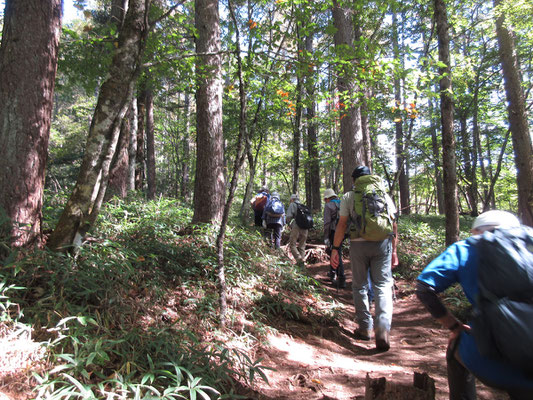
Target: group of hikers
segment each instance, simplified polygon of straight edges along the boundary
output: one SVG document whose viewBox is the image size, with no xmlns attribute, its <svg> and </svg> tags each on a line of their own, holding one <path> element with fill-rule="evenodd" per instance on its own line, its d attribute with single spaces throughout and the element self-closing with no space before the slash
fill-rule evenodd
<svg viewBox="0 0 533 400">
<path fill-rule="evenodd" d="M 434 318 L 451 332 L 446 357 L 450 400 L 476 400 L 475 379 L 506 392 L 512 400 L 533 400 L 533 229 L 520 224 L 516 216 L 506 211 L 492 210 L 483 213 L 474 220 L 470 238 L 454 243 L 428 265 L 416 279 L 416 296 Z M 324 213 L 323 240 L 330 258 L 329 278 L 340 287 L 345 287 L 346 281 L 342 252 L 343 241 L 349 240 L 349 257 L 352 274 L 352 291 L 357 327 L 353 336 L 358 340 L 369 341 L 374 337 L 377 351 L 389 351 L 393 309 L 393 285 L 392 268 L 399 264 L 396 251 L 397 241 L 396 208 L 380 177 L 372 174 L 367 166 L 357 166 L 352 173 L 353 187 L 339 199 L 333 189 L 326 189 L 323 196 L 325 202 Z M 265 186 L 252 201 L 255 217 L 255 225 L 267 228 L 273 248 L 280 248 L 282 231 L 286 223 L 290 228 L 289 245 L 291 253 L 298 264 L 304 265 L 308 231 L 313 225 L 310 210 L 300 203 L 297 194 L 292 194 L 286 214 L 278 192 L 270 193 Z M 473 307 L 473 317 L 468 324 L 458 320 L 441 301 L 438 294 L 457 283 L 461 285 L 466 297 Z M 374 302 L 374 318 L 371 312 L 372 297 Z"/>
</svg>

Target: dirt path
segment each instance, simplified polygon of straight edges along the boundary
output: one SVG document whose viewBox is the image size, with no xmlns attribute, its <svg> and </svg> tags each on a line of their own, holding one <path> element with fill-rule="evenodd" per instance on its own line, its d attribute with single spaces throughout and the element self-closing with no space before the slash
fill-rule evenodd
<svg viewBox="0 0 533 400">
<path fill-rule="evenodd" d="M 377 352 L 373 341 L 367 342 L 354 339 L 353 334 L 356 325 L 353 321 L 354 310 L 351 294 L 351 272 L 346 268 L 347 288 L 338 290 L 330 286 L 325 279 L 328 265 L 321 263 L 308 266 L 308 270 L 313 277 L 324 284 L 336 299 L 346 305 L 348 312 L 340 326 L 323 327 L 318 330 L 307 324 L 295 322 L 288 323 L 280 333 L 269 337 L 270 347 L 263 349 L 259 355 L 264 358 L 263 364 L 276 369 L 267 373 L 270 385 L 260 382 L 256 389 L 258 394 L 250 397 L 258 400 L 277 399 L 305 400 L 328 399 L 344 400 L 364 398 L 366 373 L 372 378 L 386 377 L 389 382 L 412 384 L 413 371 L 426 372 L 436 381 L 436 399 L 448 399 L 445 356 L 448 333 L 439 327 L 424 309 L 413 294 L 409 294 L 405 283 L 397 282 L 397 298 L 394 304 L 394 313 L 391 334 L 391 349 L 384 353 Z M 478 399 L 487 400 L 507 399 L 506 395 L 487 388 L 479 383 L 478 390 Z"/>
</svg>

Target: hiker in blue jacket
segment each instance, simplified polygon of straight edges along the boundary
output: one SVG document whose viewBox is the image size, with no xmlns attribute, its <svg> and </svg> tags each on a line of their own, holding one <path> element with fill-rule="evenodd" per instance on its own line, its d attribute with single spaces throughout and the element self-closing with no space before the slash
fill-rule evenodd
<svg viewBox="0 0 533 400">
<path fill-rule="evenodd" d="M 449 399 L 471 400 L 476 399 L 475 377 L 489 386 L 505 390 L 513 400 L 533 400 L 533 377 L 527 375 L 520 369 L 503 362 L 480 354 L 470 327 L 456 319 L 444 305 L 438 295 L 453 284 L 460 283 L 469 302 L 475 306 L 479 294 L 478 269 L 482 267 L 479 263 L 479 256 L 477 247 L 469 240 L 462 240 L 451 245 L 425 268 L 417 279 L 416 295 L 435 319 L 451 332 L 446 357 L 448 372 Z M 473 235 L 479 235 L 486 231 L 493 231 L 497 228 L 516 227 L 521 225 L 513 214 L 503 211 L 493 210 L 483 213 L 475 219 L 471 231 Z"/>
<path fill-rule="evenodd" d="M 286 222 L 286 219 L 284 207 L 277 192 L 272 192 L 270 197 L 264 209 L 262 217 L 263 219 L 263 226 L 270 231 L 270 239 L 272 246 L 276 249 L 280 248 L 281 244 L 281 234 Z"/>
</svg>

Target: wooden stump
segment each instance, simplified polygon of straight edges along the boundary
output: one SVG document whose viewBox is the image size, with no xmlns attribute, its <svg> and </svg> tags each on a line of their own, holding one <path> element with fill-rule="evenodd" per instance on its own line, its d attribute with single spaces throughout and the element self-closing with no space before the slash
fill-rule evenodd
<svg viewBox="0 0 533 400">
<path fill-rule="evenodd" d="M 415 372 L 413 378 L 413 385 L 411 386 L 387 381 L 385 377 L 375 378 L 370 378 L 369 374 L 366 375 L 366 381 L 365 400 L 435 400 L 435 381 L 426 373 Z"/>
</svg>

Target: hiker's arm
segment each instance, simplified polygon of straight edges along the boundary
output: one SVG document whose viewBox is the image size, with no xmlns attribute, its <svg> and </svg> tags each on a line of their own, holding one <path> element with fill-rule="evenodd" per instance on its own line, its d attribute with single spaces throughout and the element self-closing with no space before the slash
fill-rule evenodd
<svg viewBox="0 0 533 400">
<path fill-rule="evenodd" d="M 338 267 L 339 263 L 340 252 L 336 248 L 340 247 L 344 238 L 345 233 L 348 223 L 348 216 L 343 216 L 341 215 L 338 222 L 336 227 L 334 239 L 332 245 L 332 250 L 331 254 L 330 261 L 331 266 L 335 269 Z"/>
<path fill-rule="evenodd" d="M 435 290 L 435 288 L 421 281 L 417 281 L 415 294 L 431 315 L 444 327 L 451 331 L 451 337 L 454 338 L 458 336 L 462 330 L 470 331 L 470 326 L 463 324 L 452 315 L 442 302 Z"/>
<path fill-rule="evenodd" d="M 393 224 L 393 232 L 394 234 L 392 240 L 392 252 L 391 267 L 395 267 L 399 265 L 399 260 L 397 254 L 397 245 L 398 239 L 397 224 L 395 221 Z"/>
</svg>

